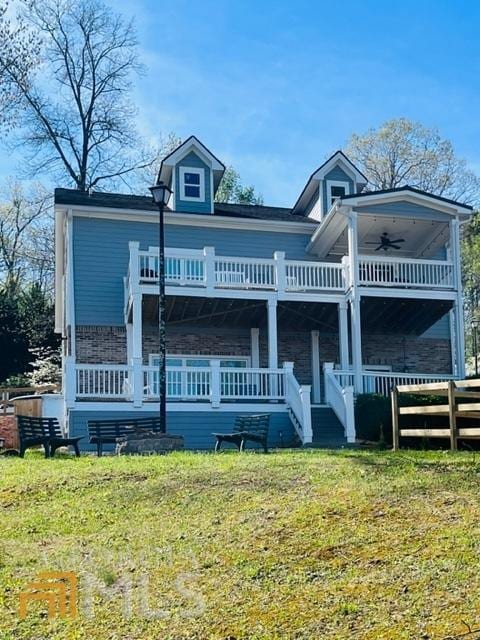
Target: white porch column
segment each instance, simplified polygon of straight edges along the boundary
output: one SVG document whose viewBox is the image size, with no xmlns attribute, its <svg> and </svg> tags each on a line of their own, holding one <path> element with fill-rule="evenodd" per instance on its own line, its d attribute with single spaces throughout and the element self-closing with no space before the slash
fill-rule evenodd
<svg viewBox="0 0 480 640">
<path fill-rule="evenodd" d="M 285 256 L 285 252 L 281 251 L 275 251 L 274 254 L 275 267 L 276 275 L 276 281 L 277 290 L 280 294 L 285 291 L 287 284 L 286 275 Z"/>
<path fill-rule="evenodd" d="M 259 328 L 251 328 L 250 332 L 251 340 L 251 368 L 260 368 L 259 338 Z"/>
<path fill-rule="evenodd" d="M 451 360 L 451 372 L 453 375 L 457 375 L 457 361 L 458 363 L 457 350 L 456 336 L 455 325 L 455 314 L 453 306 L 449 313 L 449 328 L 450 338 Z"/>
<path fill-rule="evenodd" d="M 361 323 L 360 300 L 360 296 L 358 295 L 353 296 L 350 302 L 352 339 L 352 361 L 354 376 L 354 385 L 356 393 L 363 393 L 362 359 L 362 346 Z"/>
<path fill-rule="evenodd" d="M 268 367 L 274 369 L 278 368 L 278 348 L 277 325 L 277 301 L 272 299 L 267 300 L 268 320 Z"/>
<path fill-rule="evenodd" d="M 341 301 L 338 305 L 339 342 L 339 346 L 340 368 L 343 370 L 348 370 L 350 366 L 349 346 L 348 329 L 348 307 L 346 301 Z"/>
<path fill-rule="evenodd" d="M 311 349 L 312 371 L 312 390 L 313 402 L 317 404 L 321 402 L 321 372 L 320 365 L 319 342 L 319 330 L 311 330 Z"/>
<path fill-rule="evenodd" d="M 142 366 L 143 362 L 142 349 L 142 293 L 134 293 L 132 297 L 132 341 L 131 362 L 129 363 L 133 370 L 133 402 L 135 407 L 141 407 L 143 399 L 143 375 Z"/>
<path fill-rule="evenodd" d="M 465 376 L 465 347 L 464 324 L 463 299 L 462 293 L 461 270 L 460 247 L 460 225 L 458 217 L 450 221 L 450 245 L 451 255 L 454 267 L 454 283 L 456 295 L 453 308 L 455 331 L 456 369 L 456 375 L 462 380 Z"/>
<path fill-rule="evenodd" d="M 348 229 L 348 251 L 350 263 L 350 301 L 351 323 L 352 361 L 354 376 L 355 390 L 358 394 L 363 392 L 362 359 L 360 297 L 358 293 L 359 272 L 358 267 L 358 219 L 357 212 L 352 210 L 349 214 Z"/>
</svg>

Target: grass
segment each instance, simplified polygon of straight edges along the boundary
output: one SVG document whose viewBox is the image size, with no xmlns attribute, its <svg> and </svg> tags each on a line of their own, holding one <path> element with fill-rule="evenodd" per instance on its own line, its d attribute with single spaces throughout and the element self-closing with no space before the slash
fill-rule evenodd
<svg viewBox="0 0 480 640">
<path fill-rule="evenodd" d="M 470 453 L 286 451 L 268 455 L 227 453 L 220 455 L 181 453 L 162 457 L 94 458 L 42 460 L 35 452 L 22 460 L 0 457 L 0 638 L 64 640 L 299 639 L 336 638 L 340 639 L 449 638 L 480 626 L 480 582 L 477 575 L 480 546 L 480 465 Z M 48 620 L 35 605 L 23 621 L 18 616 L 18 593 L 42 570 L 76 571 L 80 578 L 78 618 Z"/>
</svg>

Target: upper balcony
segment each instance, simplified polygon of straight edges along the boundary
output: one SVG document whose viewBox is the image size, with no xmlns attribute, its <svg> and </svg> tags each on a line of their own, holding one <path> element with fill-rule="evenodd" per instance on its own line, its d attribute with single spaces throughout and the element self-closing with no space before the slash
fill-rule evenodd
<svg viewBox="0 0 480 640">
<path fill-rule="evenodd" d="M 174 288 L 195 288 L 205 290 L 206 295 L 213 295 L 219 290 L 276 292 L 289 294 L 344 293 L 351 285 L 351 267 L 349 257 L 345 256 L 341 262 L 330 262 L 294 260 L 286 260 L 284 252 L 275 252 L 273 258 L 252 258 L 216 255 L 214 247 L 206 247 L 200 250 L 173 248 L 166 248 L 165 264 L 166 286 Z M 370 256 L 358 256 L 358 286 L 372 288 L 390 288 L 454 291 L 456 281 L 453 262 L 440 260 L 425 260 Z M 147 250 L 140 250 L 137 243 L 130 243 L 130 262 L 126 285 L 130 294 L 133 288 L 158 285 L 159 261 L 158 248 L 151 247 Z"/>
</svg>

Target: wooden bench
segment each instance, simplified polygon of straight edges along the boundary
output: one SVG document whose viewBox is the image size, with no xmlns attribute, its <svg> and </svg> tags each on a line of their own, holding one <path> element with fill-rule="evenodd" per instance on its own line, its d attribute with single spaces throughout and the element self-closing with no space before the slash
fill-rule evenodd
<svg viewBox="0 0 480 640">
<path fill-rule="evenodd" d="M 97 445 L 97 453 L 99 457 L 103 455 L 103 444 L 116 444 L 118 438 L 137 433 L 149 432 L 154 431 L 160 432 L 161 428 L 160 417 L 153 418 L 137 418 L 123 419 L 93 420 L 88 422 L 89 442 Z"/>
<path fill-rule="evenodd" d="M 46 458 L 52 457 L 58 448 L 64 446 L 73 446 L 76 456 L 79 457 L 80 453 L 78 443 L 81 437 L 72 438 L 64 437 L 61 430 L 60 424 L 56 418 L 23 416 L 18 414 L 17 420 L 20 444 L 20 456 L 23 457 L 26 449 L 36 446 L 43 445 Z"/>
<path fill-rule="evenodd" d="M 215 448 L 215 453 L 220 449 L 222 442 L 229 442 L 234 444 L 238 447 L 239 451 L 243 451 L 245 447 L 245 443 L 248 441 L 256 442 L 262 445 L 265 453 L 268 453 L 267 443 L 270 417 L 270 414 L 260 414 L 258 415 L 251 415 L 237 416 L 234 425 L 233 432 L 228 434 L 213 433 L 216 439 Z"/>
</svg>

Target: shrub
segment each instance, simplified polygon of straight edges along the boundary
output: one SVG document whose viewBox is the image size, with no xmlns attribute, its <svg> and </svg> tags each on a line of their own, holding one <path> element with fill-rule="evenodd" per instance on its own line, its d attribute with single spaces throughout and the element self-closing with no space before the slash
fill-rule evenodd
<svg viewBox="0 0 480 640">
<path fill-rule="evenodd" d="M 357 438 L 361 440 L 366 440 L 381 443 L 392 442 L 391 406 L 390 399 L 382 395 L 369 393 L 370 394 L 360 394 L 356 397 L 355 408 L 355 419 Z"/>
</svg>

